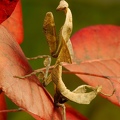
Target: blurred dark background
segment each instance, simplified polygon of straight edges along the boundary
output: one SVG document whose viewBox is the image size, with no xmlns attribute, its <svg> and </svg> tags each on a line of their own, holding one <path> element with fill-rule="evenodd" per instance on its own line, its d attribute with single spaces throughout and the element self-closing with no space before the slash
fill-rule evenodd
<svg viewBox="0 0 120 120">
<path fill-rule="evenodd" d="M 65 18 L 65 15 L 61 12 L 57 12 L 56 9 L 59 3 L 59 0 L 22 0 L 23 19 L 24 29 L 24 41 L 21 45 L 22 48 L 26 56 L 29 57 L 37 56 L 38 55 L 49 54 L 49 50 L 42 28 L 43 22 L 45 14 L 49 11 L 53 12 L 55 20 L 57 32 L 59 32 L 59 30 L 63 23 Z M 120 25 L 120 0 L 67 0 L 68 3 L 73 15 L 73 34 L 82 28 L 99 24 L 107 24 Z M 100 96 L 96 96 L 98 97 L 94 99 L 90 105 L 81 105 L 71 102 L 66 102 L 85 116 L 91 120 L 120 120 L 120 107 L 118 107 L 113 104 Z M 74 75 L 63 75 L 63 78 L 66 85 L 70 90 L 72 90 L 83 83 L 81 80 Z M 33 118 L 26 113 L 22 112 L 17 112 L 19 113 L 9 113 L 8 116 L 8 120 L 34 120 Z M 43 67 L 43 59 L 39 59 L 41 60 L 31 61 L 30 63 L 33 69 L 37 69 L 38 68 Z M 48 87 L 47 85 L 47 89 L 53 96 L 54 92 L 52 82 Z M 8 103 L 8 107 L 9 109 L 16 108 L 18 108 L 7 98 Z"/>
</svg>

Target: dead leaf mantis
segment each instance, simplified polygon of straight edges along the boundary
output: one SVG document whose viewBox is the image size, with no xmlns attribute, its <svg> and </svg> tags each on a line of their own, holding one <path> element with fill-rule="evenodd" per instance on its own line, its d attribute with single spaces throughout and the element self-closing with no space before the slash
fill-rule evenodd
<svg viewBox="0 0 120 120">
<path fill-rule="evenodd" d="M 68 4 L 65 0 L 61 0 L 57 8 L 57 10 L 62 11 L 64 12 L 66 16 L 65 21 L 63 25 L 60 30 L 59 34 L 57 37 L 55 26 L 54 18 L 52 13 L 51 12 L 47 12 L 44 20 L 43 27 L 44 32 L 48 43 L 51 55 L 53 57 L 57 58 L 57 59 L 51 73 L 48 75 L 49 68 L 51 63 L 51 59 L 49 55 L 45 55 L 32 58 L 33 59 L 41 58 L 45 58 L 44 64 L 46 67 L 46 71 L 44 75 L 43 84 L 44 86 L 48 85 L 51 81 L 53 81 L 56 92 L 55 96 L 54 97 L 54 102 L 56 106 L 62 106 L 64 111 L 63 112 L 63 120 L 65 120 L 66 119 L 65 114 L 65 109 L 64 105 L 61 104 L 65 102 L 68 100 L 70 100 L 80 104 L 88 104 L 95 98 L 97 94 L 101 92 L 102 86 L 99 86 L 95 88 L 91 86 L 87 85 L 82 85 L 76 88 L 75 90 L 71 91 L 67 89 L 62 79 L 62 62 L 66 62 L 70 64 L 72 63 L 72 58 L 73 60 L 74 55 L 71 42 L 70 41 L 70 37 L 72 30 L 72 14 L 70 9 L 69 8 Z M 42 73 L 41 69 L 40 69 L 33 72 L 32 73 L 22 77 L 17 77 L 20 78 L 25 78 L 38 73 Z M 92 90 L 91 92 L 87 92 L 87 89 L 91 89 Z"/>
<path fill-rule="evenodd" d="M 55 85 L 56 89 L 56 95 L 54 96 L 58 96 L 55 98 L 55 102 L 58 103 L 61 101 L 62 104 L 61 98 L 62 100 L 61 96 L 63 96 L 68 99 L 72 101 L 76 102 L 80 104 L 88 104 L 96 97 L 97 93 L 101 91 L 101 86 L 96 88 L 90 87 L 92 86 L 84 85 L 83 85 L 77 88 L 73 91 L 72 92 L 68 90 L 62 80 L 62 67 L 61 62 L 73 63 L 72 62 L 73 52 L 71 43 L 70 42 L 70 38 L 69 40 L 72 30 L 72 15 L 70 10 L 68 6 L 68 4 L 65 0 L 61 0 L 59 5 L 57 8 L 57 10 L 62 11 L 65 13 L 66 17 L 64 24 L 61 28 L 60 31 L 58 38 L 57 40 L 57 38 L 55 29 L 55 25 L 53 16 L 51 12 L 48 12 L 46 15 L 43 26 L 46 37 L 50 48 L 51 56 L 56 57 L 57 55 L 57 59 L 53 69 L 51 73 L 48 77 L 44 82 L 44 85 L 48 85 L 49 83 L 49 82 L 53 81 Z M 94 91 L 87 93 L 86 93 L 86 88 L 92 89 Z M 59 43 L 58 46 L 56 43 Z M 54 40 L 54 42 L 51 41 Z M 51 48 L 53 47 L 54 49 Z M 55 42 L 55 45 L 54 43 Z"/>
</svg>

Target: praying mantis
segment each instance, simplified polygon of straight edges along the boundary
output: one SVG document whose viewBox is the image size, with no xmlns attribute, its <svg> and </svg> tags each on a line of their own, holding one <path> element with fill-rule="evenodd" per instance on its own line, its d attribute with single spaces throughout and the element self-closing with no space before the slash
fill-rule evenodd
<svg viewBox="0 0 120 120">
<path fill-rule="evenodd" d="M 72 14 L 68 6 L 68 4 L 65 0 L 61 0 L 58 7 L 57 6 L 57 10 L 62 11 L 65 13 L 66 17 L 65 21 L 63 26 L 61 27 L 60 32 L 58 37 L 56 36 L 55 25 L 53 16 L 51 12 L 48 12 L 45 17 L 45 19 L 43 25 L 44 32 L 47 39 L 48 45 L 49 43 L 50 52 L 52 57 L 57 57 L 57 59 L 53 69 L 49 76 L 44 80 L 44 84 L 45 86 L 49 84 L 52 80 L 55 85 L 56 91 L 57 94 L 54 96 L 57 96 L 57 100 L 56 98 L 54 98 L 58 103 L 61 102 L 61 103 L 63 102 L 61 96 L 62 96 L 72 101 L 76 102 L 80 104 L 88 104 L 96 97 L 97 93 L 101 91 L 101 86 L 100 86 L 96 88 L 90 87 L 92 86 L 84 85 L 80 86 L 73 91 L 68 90 L 63 82 L 62 77 L 62 62 L 72 63 L 72 60 L 74 56 L 71 42 L 70 41 L 70 37 L 72 30 Z M 92 92 L 86 93 L 85 94 L 86 90 L 85 88 L 88 88 L 93 90 Z M 53 48 L 55 49 L 52 49 Z"/>
<path fill-rule="evenodd" d="M 89 104 L 97 95 L 97 94 L 101 92 L 102 86 L 98 86 L 95 88 L 91 86 L 87 85 L 82 85 L 77 87 L 75 90 L 71 91 L 66 87 L 62 79 L 62 62 L 65 62 L 71 65 L 74 58 L 74 53 L 71 42 L 70 41 L 70 36 L 72 32 L 72 26 L 73 28 L 72 19 L 72 14 L 70 9 L 69 8 L 68 4 L 65 0 L 61 0 L 57 8 L 58 11 L 60 11 L 64 12 L 66 17 L 63 25 L 60 30 L 59 34 L 57 37 L 55 26 L 54 17 L 52 13 L 53 12 L 47 12 L 43 23 L 43 29 L 47 40 L 48 46 L 49 44 L 50 53 L 52 57 L 56 58 L 56 61 L 54 66 L 50 74 L 48 75 L 49 70 L 51 62 L 51 58 L 49 55 L 45 55 L 36 57 L 29 59 L 45 58 L 44 64 L 46 68 L 46 70 L 45 75 L 42 70 L 37 70 L 27 75 L 18 78 L 25 78 L 38 73 L 42 73 L 44 74 L 43 81 L 43 86 L 47 86 L 51 81 L 53 81 L 55 90 L 56 92 L 54 96 L 54 102 L 55 106 L 61 106 L 63 109 L 63 120 L 66 120 L 65 107 L 63 103 L 67 101 L 68 100 L 70 100 L 79 104 Z M 89 89 L 92 91 L 88 92 L 87 93 L 87 89 Z"/>
</svg>

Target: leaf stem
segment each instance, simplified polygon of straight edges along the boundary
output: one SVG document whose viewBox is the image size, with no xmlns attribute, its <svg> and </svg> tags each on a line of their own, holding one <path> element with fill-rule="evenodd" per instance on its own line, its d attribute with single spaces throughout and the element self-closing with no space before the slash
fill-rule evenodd
<svg viewBox="0 0 120 120">
<path fill-rule="evenodd" d="M 19 108 L 17 109 L 5 110 L 0 110 L 0 113 L 4 113 L 13 112 L 18 112 L 23 111 L 23 108 Z"/>
</svg>

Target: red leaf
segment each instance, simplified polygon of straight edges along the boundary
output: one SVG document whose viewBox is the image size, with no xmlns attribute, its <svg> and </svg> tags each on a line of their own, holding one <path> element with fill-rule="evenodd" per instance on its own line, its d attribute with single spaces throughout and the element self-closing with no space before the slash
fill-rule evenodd
<svg viewBox="0 0 120 120">
<path fill-rule="evenodd" d="M 66 109 L 66 114 L 67 120 L 89 120 L 86 118 L 75 110 L 69 106 L 67 106 Z"/>
<path fill-rule="evenodd" d="M 18 1 L 19 0 L 11 0 L 13 1 L 9 0 L 0 0 L 0 23 L 1 23 L 9 17 L 13 11 Z"/>
<path fill-rule="evenodd" d="M 22 43 L 23 39 L 23 29 L 22 18 L 22 14 L 21 5 L 20 1 L 19 1 L 16 6 L 15 9 L 9 18 L 2 23 L 2 25 L 6 27 L 8 31 L 9 30 L 10 31 L 15 39 L 15 41 L 16 39 L 19 44 Z"/>
<path fill-rule="evenodd" d="M 120 27 L 116 26 L 108 25 L 97 25 L 99 26 L 94 26 L 86 28 L 83 29 L 74 34 L 71 39 L 73 46 L 73 47 L 75 54 L 75 59 L 77 62 L 77 64 L 70 65 L 64 66 L 71 71 L 82 72 L 99 75 L 107 76 L 110 78 L 108 79 L 94 76 L 77 74 L 77 76 L 87 83 L 94 86 L 101 85 L 102 85 L 102 92 L 106 93 L 107 94 L 111 94 L 115 88 L 115 90 L 116 90 L 114 95 L 106 98 L 118 105 L 120 105 L 120 80 L 120 35 Z"/>
<path fill-rule="evenodd" d="M 27 112 L 32 115 L 35 119 L 40 120 L 52 120 L 50 119 L 56 120 L 60 120 L 62 119 L 61 112 L 59 108 L 55 108 L 54 106 L 52 97 L 49 94 L 43 87 L 39 82 L 39 80 L 34 76 L 28 77 L 30 78 L 22 79 L 14 78 L 15 75 L 22 76 L 32 72 L 32 70 L 29 65 L 20 47 L 17 43 L 11 36 L 3 26 L 0 26 L 0 64 L 1 62 L 0 67 L 1 70 L 0 75 L 0 87 L 7 96 L 16 104 L 22 108 Z M 71 108 L 66 107 L 67 116 L 67 120 L 81 120 L 86 120 L 85 118 L 76 111 Z"/>
<path fill-rule="evenodd" d="M 5 100 L 4 95 L 2 92 L 0 95 L 0 111 L 3 110 L 7 109 L 6 108 L 6 104 Z M 7 120 L 7 114 L 5 113 L 0 113 L 0 120 Z"/>
<path fill-rule="evenodd" d="M 22 51 L 19 46 L 16 42 L 7 31 L 6 29 L 1 26 L 0 27 L 0 70 L 1 68 L 0 77 L 0 87 L 4 92 L 14 103 L 23 108 L 32 115 L 35 119 L 44 120 L 50 120 L 53 118 L 55 118 L 55 120 L 60 120 L 61 118 L 61 114 L 59 109 L 58 108 L 54 108 L 53 101 L 51 97 L 42 86 L 39 82 L 39 80 L 34 76 L 28 77 L 30 78 L 22 79 L 14 78 L 13 76 L 17 75 L 18 76 L 22 76 L 31 72 L 32 70 L 29 65 Z"/>
</svg>

